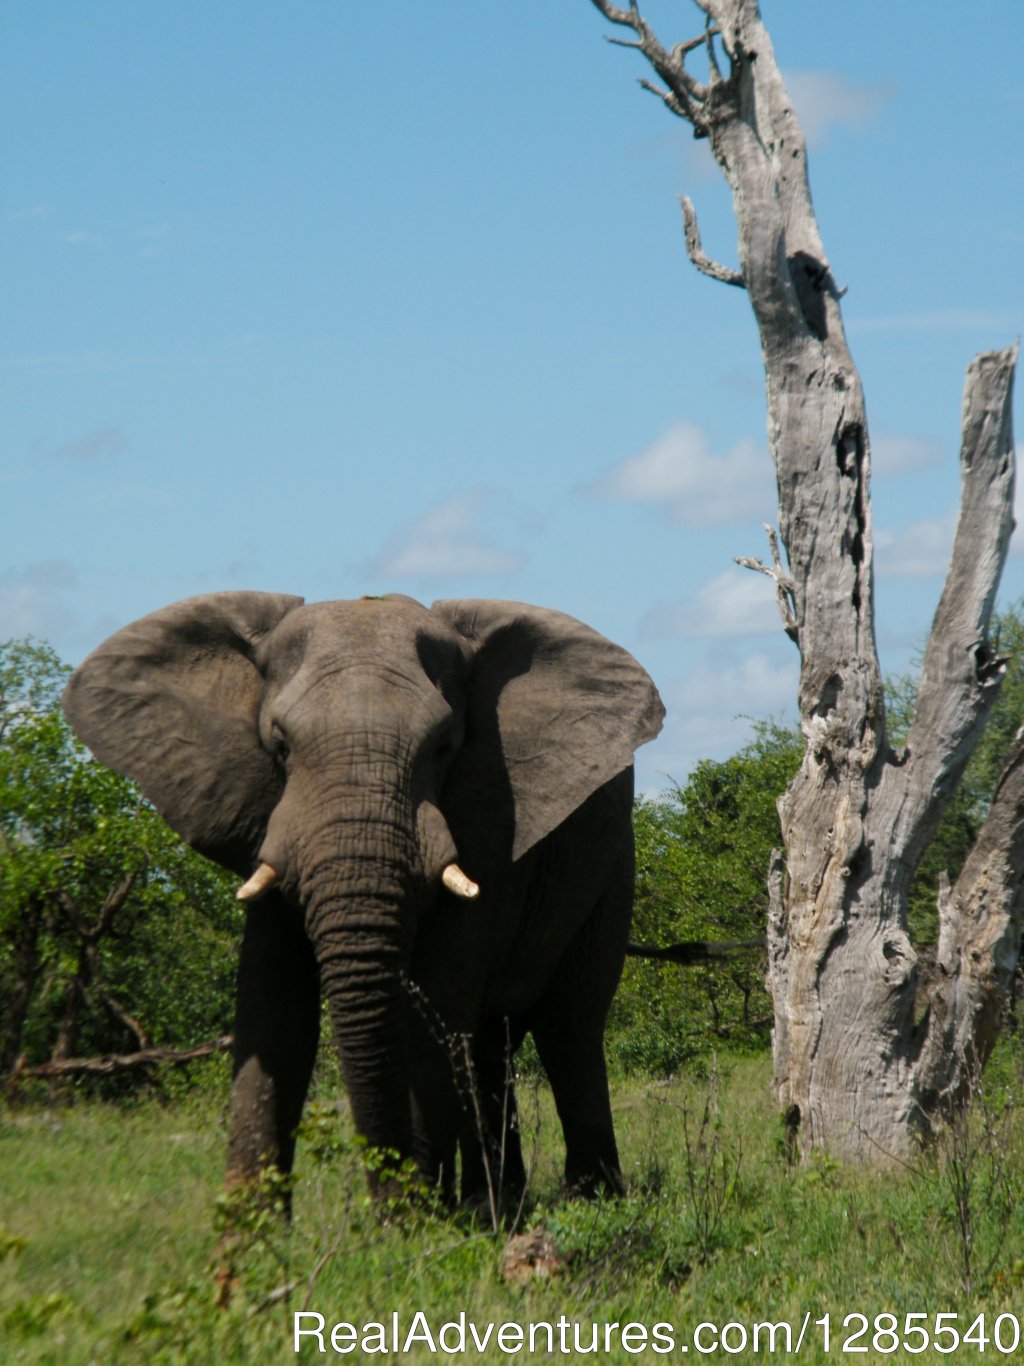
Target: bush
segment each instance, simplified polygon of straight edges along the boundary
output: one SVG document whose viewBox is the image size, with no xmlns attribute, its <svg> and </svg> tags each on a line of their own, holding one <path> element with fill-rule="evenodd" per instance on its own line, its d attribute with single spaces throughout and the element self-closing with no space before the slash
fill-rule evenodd
<svg viewBox="0 0 1024 1366">
<path fill-rule="evenodd" d="M 756 724 L 754 740 L 725 762 L 702 761 L 684 786 L 677 785 L 659 799 L 638 798 L 634 813 L 637 854 L 637 886 L 632 939 L 650 948 L 686 942 L 721 944 L 764 939 L 767 907 L 766 879 L 772 849 L 781 843 L 776 803 L 799 765 L 803 748 L 798 734 L 771 723 Z M 609 1025 L 609 1057 L 623 1069 L 667 1074 L 724 1039 L 739 1049 L 760 1048 L 766 1043 L 772 1012 L 765 985 L 764 950 L 746 949 L 695 967 L 635 958 L 628 961 Z"/>
<path fill-rule="evenodd" d="M 0 1077 L 10 1072 L 20 1057 L 29 1065 L 83 1055 L 130 1052 L 146 1046 L 184 1047 L 230 1029 L 239 917 L 232 895 L 232 879 L 183 845 L 133 785 L 91 759 L 67 726 L 58 701 L 69 670 L 48 647 L 30 640 L 0 644 L 0 1003 Z"/>
</svg>

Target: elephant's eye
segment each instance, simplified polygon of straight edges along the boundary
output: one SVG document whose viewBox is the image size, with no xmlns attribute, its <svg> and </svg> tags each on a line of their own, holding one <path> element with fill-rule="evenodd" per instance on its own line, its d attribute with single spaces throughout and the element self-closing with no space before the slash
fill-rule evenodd
<svg viewBox="0 0 1024 1366">
<path fill-rule="evenodd" d="M 286 737 L 280 727 L 275 722 L 271 732 L 271 741 L 272 751 L 275 757 L 279 762 L 283 763 L 288 759 L 290 751 Z"/>
</svg>

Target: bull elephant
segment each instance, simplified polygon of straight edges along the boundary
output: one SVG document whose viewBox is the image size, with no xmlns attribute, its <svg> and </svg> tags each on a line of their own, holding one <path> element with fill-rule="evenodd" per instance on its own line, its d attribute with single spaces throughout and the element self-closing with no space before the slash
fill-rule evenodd
<svg viewBox="0 0 1024 1366">
<path fill-rule="evenodd" d="M 288 1173 L 318 1043 L 321 992 L 325 992 L 356 1129 L 370 1145 L 413 1157 L 423 1177 L 454 1199 L 456 1152 L 461 1149 L 462 1195 L 477 1199 L 500 1150 L 512 1186 L 524 1179 L 506 1058 L 530 1030 L 550 1081 L 565 1137 L 567 1181 L 576 1188 L 622 1187 L 603 1056 L 604 1021 L 624 960 L 635 878 L 631 820 L 633 750 L 659 731 L 664 710 L 651 679 L 629 654 L 566 614 L 506 601 L 442 601 L 428 609 L 403 595 L 317 603 L 263 592 L 229 592 L 186 599 L 127 626 L 102 644 L 72 675 L 63 703 L 74 729 L 102 762 L 135 780 L 172 827 L 194 848 L 242 877 L 246 917 L 238 971 L 228 1183 L 249 1180 L 271 1163 Z"/>
</svg>

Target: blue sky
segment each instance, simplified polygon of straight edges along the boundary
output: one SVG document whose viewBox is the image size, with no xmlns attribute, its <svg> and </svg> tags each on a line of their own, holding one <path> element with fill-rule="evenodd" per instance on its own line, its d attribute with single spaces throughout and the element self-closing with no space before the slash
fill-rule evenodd
<svg viewBox="0 0 1024 1366">
<path fill-rule="evenodd" d="M 765 554 L 763 523 L 776 521 L 757 338 L 745 295 L 699 276 L 685 260 L 676 196 L 694 197 L 708 254 L 733 263 L 736 239 L 727 196 L 703 145 L 636 85 L 640 59 L 603 41 L 608 27 L 587 0 L 538 7 L 473 3 L 356 5 L 340 0 L 8 0 L 0 17 L 2 316 L 0 320 L 0 638 L 35 633 L 73 663 L 124 622 L 188 594 L 258 587 L 320 599 L 401 590 L 425 601 L 458 595 L 515 598 L 569 610 L 631 649 L 653 673 L 670 710 L 664 736 L 640 754 L 640 783 L 651 791 L 746 742 L 750 717 L 793 717 L 797 654 L 779 628 L 770 583 L 733 565 L 732 556 Z M 924 639 L 940 587 L 957 505 L 959 411 L 965 365 L 975 352 L 1010 344 L 1024 323 L 1024 2 L 820 4 L 820 0 L 766 0 L 762 9 L 810 142 L 812 190 L 866 390 L 873 446 L 879 648 L 886 671 L 905 670 Z M 646 11 L 669 43 L 699 32 L 698 10 L 664 0 Z M 1014 542 L 1000 600 L 1024 594 L 1024 538 Z"/>
</svg>

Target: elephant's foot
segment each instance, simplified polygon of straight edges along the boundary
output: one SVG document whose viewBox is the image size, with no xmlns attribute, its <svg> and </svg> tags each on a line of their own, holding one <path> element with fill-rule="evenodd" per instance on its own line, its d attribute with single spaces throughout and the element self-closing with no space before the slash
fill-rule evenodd
<svg viewBox="0 0 1024 1366">
<path fill-rule="evenodd" d="M 521 1215 L 526 1189 L 526 1174 L 517 1142 L 503 1157 L 498 1152 L 492 1153 L 490 1162 L 485 1161 L 480 1151 L 470 1155 L 463 1153 L 463 1165 L 459 1209 L 495 1226 L 513 1226 Z"/>
<path fill-rule="evenodd" d="M 461 1216 L 493 1230 L 500 1228 L 512 1230 L 518 1225 L 521 1218 L 526 1189 L 514 1191 L 504 1186 L 496 1196 L 487 1190 L 476 1190 L 462 1193 L 457 1209 Z"/>
<path fill-rule="evenodd" d="M 619 1166 L 601 1163 L 596 1170 L 581 1171 L 566 1165 L 565 1178 L 570 1198 L 575 1198 L 591 1200 L 602 1198 L 618 1198 L 624 1196 L 627 1190 Z"/>
</svg>

